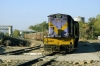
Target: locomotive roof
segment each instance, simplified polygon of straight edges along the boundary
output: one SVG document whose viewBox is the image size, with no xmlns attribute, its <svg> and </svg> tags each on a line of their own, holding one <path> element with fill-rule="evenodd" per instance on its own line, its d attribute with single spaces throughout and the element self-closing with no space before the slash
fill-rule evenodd
<svg viewBox="0 0 100 66">
<path fill-rule="evenodd" d="M 69 16 L 71 16 L 67 14 L 55 13 L 57 14 L 53 14 L 46 16 L 48 17 L 59 14 L 62 15 Z"/>
</svg>

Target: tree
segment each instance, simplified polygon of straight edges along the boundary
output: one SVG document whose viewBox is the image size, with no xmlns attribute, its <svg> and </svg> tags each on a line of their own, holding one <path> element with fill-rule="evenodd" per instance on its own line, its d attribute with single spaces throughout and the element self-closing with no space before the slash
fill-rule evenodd
<svg viewBox="0 0 100 66">
<path fill-rule="evenodd" d="M 13 37 L 17 37 L 20 36 L 20 31 L 16 29 L 13 31 Z"/>
<path fill-rule="evenodd" d="M 87 23 L 80 21 L 79 24 L 79 30 L 80 34 L 79 32 L 80 36 L 79 34 L 80 38 L 81 39 L 87 39 L 89 36 L 89 27 L 88 23 Z"/>
<path fill-rule="evenodd" d="M 5 36 L 9 36 L 9 35 L 8 31 L 6 34 L 5 32 Z"/>
<path fill-rule="evenodd" d="M 47 30 L 48 28 L 48 23 L 47 25 L 46 21 L 41 22 L 43 23 L 38 24 L 31 26 L 33 25 L 29 26 L 29 30 L 30 29 L 40 32 L 43 31 L 44 26 Z"/>
<path fill-rule="evenodd" d="M 44 21 L 40 24 L 42 29 L 47 30 L 48 28 L 48 23 L 45 22 L 47 21 Z"/>
<path fill-rule="evenodd" d="M 83 22 L 79 22 L 79 33 L 80 31 L 79 35 L 80 33 L 80 38 L 84 37 L 83 36 L 84 30 L 83 29 L 83 25 L 84 23 Z"/>
<path fill-rule="evenodd" d="M 94 34 L 93 27 L 96 21 L 96 18 L 94 17 L 90 17 L 88 20 L 89 29 L 88 34 L 89 32 L 89 38 L 92 38 L 93 39 Z"/>
<path fill-rule="evenodd" d="M 100 14 L 96 16 L 96 20 L 93 26 L 94 30 L 94 35 L 97 36 L 95 37 L 100 36 Z"/>
<path fill-rule="evenodd" d="M 99 27 L 100 21 L 100 14 L 99 14 L 95 17 L 91 17 L 88 19 L 88 23 L 90 28 L 89 27 L 90 31 L 89 29 L 90 35 L 91 36 L 89 37 L 94 38 L 100 35 L 100 25 Z"/>
<path fill-rule="evenodd" d="M 96 36 L 99 35 L 100 35 L 100 21 L 96 21 L 93 27 L 94 28 L 94 32 Z"/>
<path fill-rule="evenodd" d="M 90 17 L 88 20 L 90 28 L 92 26 L 93 26 L 96 20 L 96 18 L 94 17 Z"/>
<path fill-rule="evenodd" d="M 97 20 L 100 20 L 100 15 L 99 13 L 96 17 Z"/>
<path fill-rule="evenodd" d="M 31 26 L 29 26 L 29 29 L 33 29 L 34 28 L 31 24 Z"/>
</svg>

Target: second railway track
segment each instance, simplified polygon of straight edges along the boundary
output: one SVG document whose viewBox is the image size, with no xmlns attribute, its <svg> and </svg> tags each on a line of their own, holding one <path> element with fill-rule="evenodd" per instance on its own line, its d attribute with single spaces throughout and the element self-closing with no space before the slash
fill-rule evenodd
<svg viewBox="0 0 100 66">
<path fill-rule="evenodd" d="M 18 65 L 19 66 L 46 66 L 50 65 L 51 66 L 56 66 L 54 65 L 59 66 L 73 66 L 78 65 L 83 66 L 81 65 L 85 66 L 83 65 L 89 66 L 93 66 L 94 63 L 98 64 L 100 60 L 99 59 L 96 53 L 94 52 L 96 52 L 94 48 L 93 49 L 92 45 L 90 45 L 87 43 L 81 44 L 83 43 L 80 44 L 79 42 L 79 46 L 78 49 L 74 52 L 70 54 L 61 55 L 63 54 L 59 55 L 50 53 L 52 54 L 48 55 L 50 54 L 43 56 L 42 56 L 32 60 L 32 58 L 30 61 L 26 62 L 23 63 Z M 89 53 L 92 52 L 94 53 Z"/>
<path fill-rule="evenodd" d="M 58 54 L 55 52 L 54 53 L 50 53 L 40 57 L 29 61 L 28 62 L 24 62 L 24 63 L 17 65 L 20 66 L 45 66 L 49 64 L 51 64 L 49 63 L 56 61 L 53 59 L 56 59 L 58 57 L 54 55 Z"/>
<path fill-rule="evenodd" d="M 18 55 L 29 52 L 33 50 L 36 50 L 41 48 L 43 47 L 37 46 L 33 47 L 31 47 L 23 49 L 12 51 L 8 52 L 0 53 L 0 55 Z"/>
</svg>

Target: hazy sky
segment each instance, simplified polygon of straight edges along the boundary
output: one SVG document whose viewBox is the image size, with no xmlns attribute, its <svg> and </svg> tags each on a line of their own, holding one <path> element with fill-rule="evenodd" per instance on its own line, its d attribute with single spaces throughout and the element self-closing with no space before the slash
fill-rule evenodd
<svg viewBox="0 0 100 66">
<path fill-rule="evenodd" d="M 34 25 L 38 23 L 40 23 L 44 21 L 47 21 L 48 20 L 47 16 L 54 13 L 62 13 L 71 15 L 73 17 L 81 16 L 86 18 L 84 19 L 87 21 L 89 17 L 94 17 L 98 14 L 100 14 L 100 0 L 0 0 L 0 25 L 12 25 L 13 27 L 13 29 L 17 29 L 22 30 L 27 29 L 30 25 Z"/>
</svg>

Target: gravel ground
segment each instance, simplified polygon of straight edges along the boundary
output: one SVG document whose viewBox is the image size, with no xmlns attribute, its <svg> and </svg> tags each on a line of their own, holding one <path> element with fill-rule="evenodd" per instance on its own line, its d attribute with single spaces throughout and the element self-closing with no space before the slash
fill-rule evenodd
<svg viewBox="0 0 100 66">
<path fill-rule="evenodd" d="M 38 55 L 40 56 L 27 55 L 7 55 L 9 56 L 0 55 L 0 66 L 15 66 L 28 61 L 41 57 L 43 56 L 41 55 L 42 56 Z"/>
<path fill-rule="evenodd" d="M 81 62 L 77 61 L 79 62 L 69 61 L 71 62 L 67 61 L 57 61 L 53 62 L 47 66 L 99 66 L 100 64 L 100 62 L 96 61 L 94 61 L 90 63 L 86 63 L 85 61 L 83 62 L 79 61 Z M 42 62 L 35 65 L 31 65 L 34 66 L 41 66 L 41 64 L 46 62 L 47 61 L 42 61 Z"/>
<path fill-rule="evenodd" d="M 79 42 L 79 44 L 78 48 L 74 53 L 70 54 L 68 54 L 61 56 L 58 55 L 54 57 L 58 57 L 55 59 L 55 62 L 53 62 L 49 65 L 47 65 L 50 66 L 50 65 L 53 66 L 100 66 L 100 46 L 99 41 L 95 42 L 97 41 L 92 42 L 94 41 L 90 42 L 92 41 L 88 41 L 84 42 Z M 14 66 L 18 64 L 22 63 L 37 57 L 41 56 L 43 55 L 37 55 L 39 56 L 33 55 L 11 55 L 5 56 L 1 55 L 0 58 L 1 59 L 0 62 L 0 66 Z M 9 51 L 13 51 L 17 49 L 22 49 L 26 47 L 21 48 L 23 47 L 7 47 L 9 48 L 4 49 L 6 48 L 0 48 L 0 52 Z M 43 61 L 36 63 L 38 64 L 34 64 L 31 66 L 42 66 L 40 65 L 48 61 L 47 57 L 46 59 L 43 59 Z M 39 50 L 31 51 L 30 53 L 38 52 L 37 53 L 43 52 L 43 48 L 42 48 Z M 49 58 L 50 60 L 50 57 Z"/>
<path fill-rule="evenodd" d="M 98 61 L 92 61 L 89 63 L 88 64 L 85 60 L 84 62 L 82 61 L 57 61 L 53 62 L 47 65 L 50 66 L 100 66 L 100 62 Z M 0 63 L 0 66 L 17 66 L 17 65 L 28 61 L 30 60 L 10 60 L 12 61 L 7 61 Z M 44 63 L 48 61 L 42 61 L 40 62 L 36 63 L 38 64 L 34 64 L 31 66 L 40 66 Z"/>
<path fill-rule="evenodd" d="M 28 60 L 3 60 L 2 64 L 1 62 L 0 65 L 1 66 L 17 66 L 17 65 L 22 63 L 25 62 L 30 61 Z"/>
<path fill-rule="evenodd" d="M 63 56 L 59 56 L 56 60 L 59 61 L 82 61 L 87 60 L 88 61 L 95 60 L 99 61 L 100 60 L 98 56 L 96 55 L 98 54 L 90 53 L 84 53 L 80 54 L 72 54 Z"/>
</svg>

